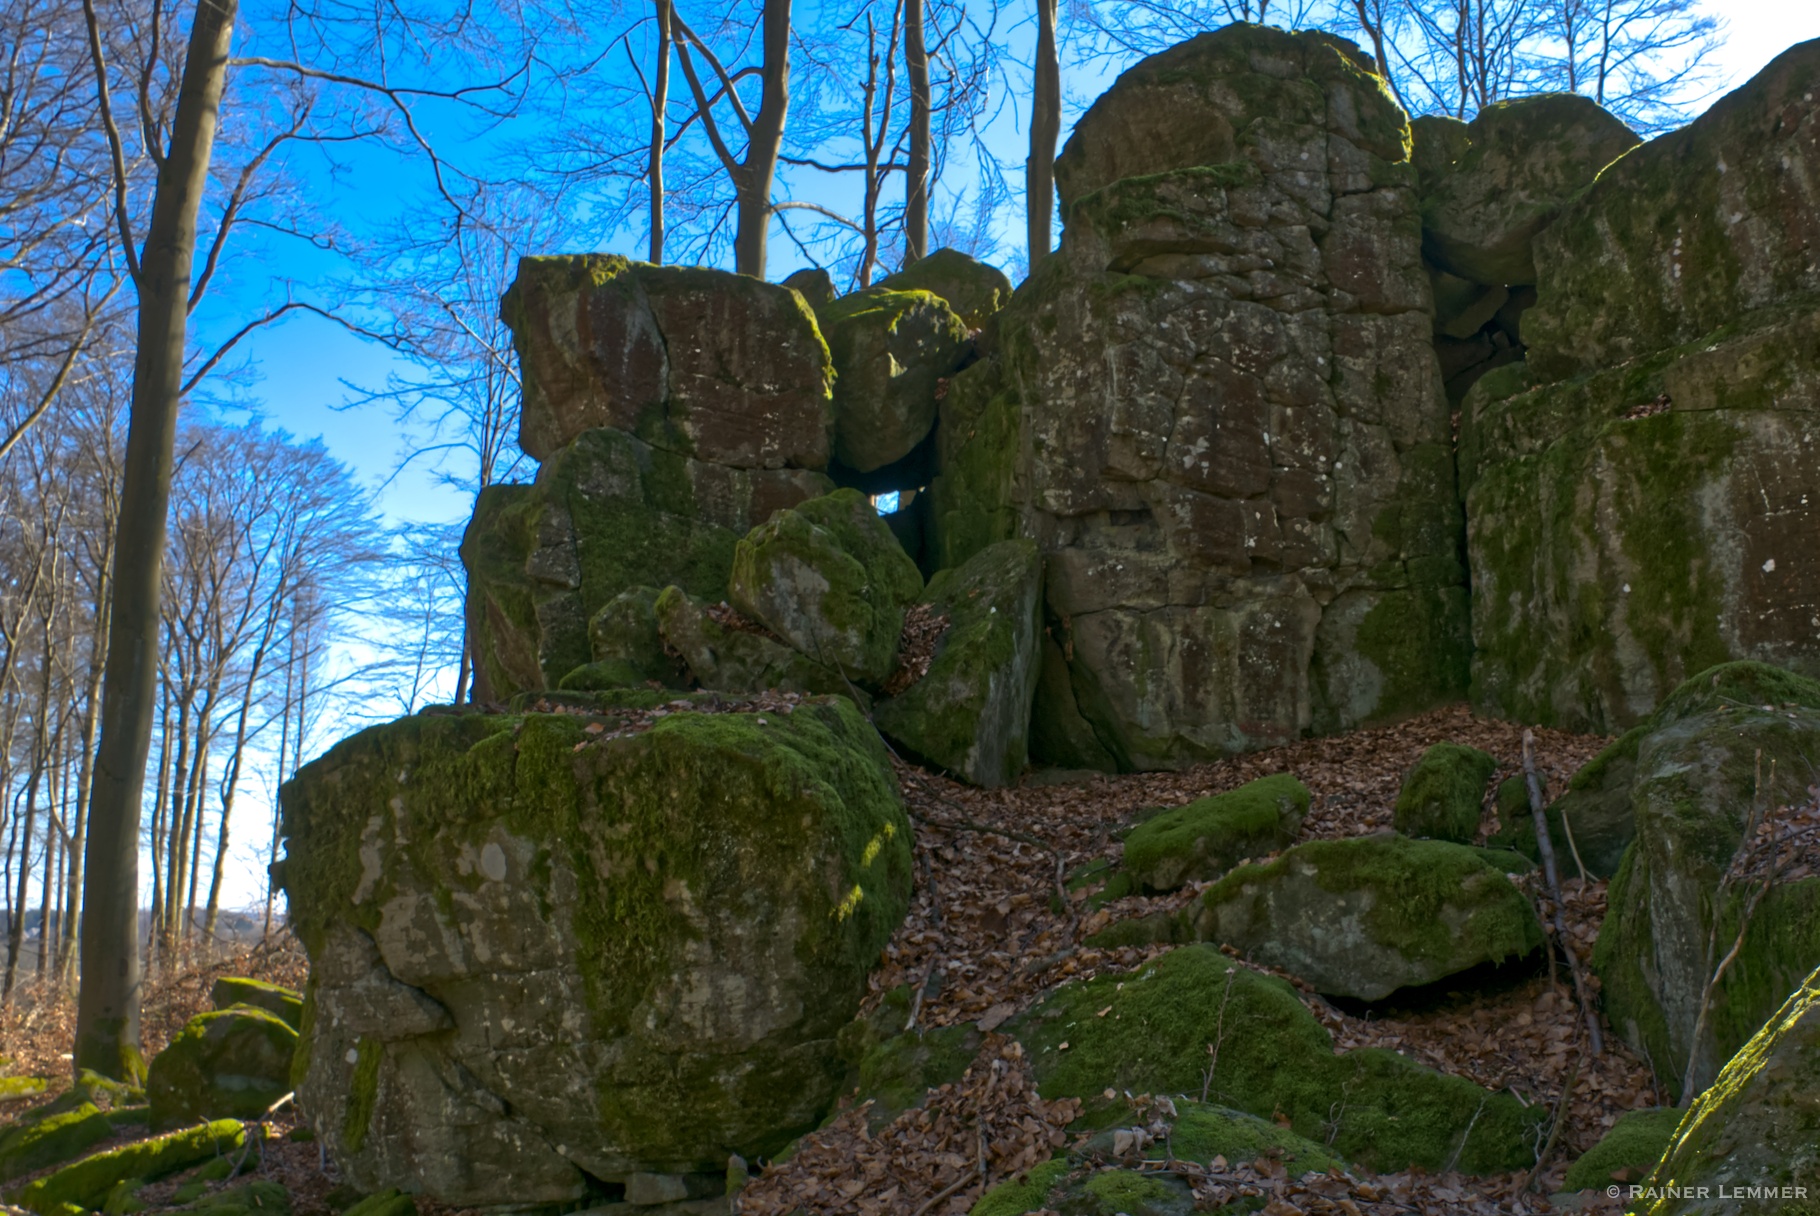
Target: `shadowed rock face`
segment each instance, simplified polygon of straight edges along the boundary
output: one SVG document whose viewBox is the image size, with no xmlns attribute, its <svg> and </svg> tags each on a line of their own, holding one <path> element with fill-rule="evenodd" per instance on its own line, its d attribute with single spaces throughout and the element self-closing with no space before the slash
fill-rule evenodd
<svg viewBox="0 0 1820 1216">
<path fill-rule="evenodd" d="M 1354 47 L 1326 36 L 1237 26 L 1195 39 L 1133 67 L 1082 119 L 1056 170 L 1067 222 L 1062 246 L 997 319 L 999 358 L 962 374 L 943 401 L 942 472 L 932 489 L 937 560 L 950 565 L 994 539 L 1022 533 L 1048 553 L 1048 622 L 1072 703 L 1039 697 L 1034 738 L 1092 740 L 1050 762 L 1162 768 L 1338 728 L 1461 695 L 1468 657 L 1461 527 L 1438 367 L 1405 119 Z"/>
</svg>

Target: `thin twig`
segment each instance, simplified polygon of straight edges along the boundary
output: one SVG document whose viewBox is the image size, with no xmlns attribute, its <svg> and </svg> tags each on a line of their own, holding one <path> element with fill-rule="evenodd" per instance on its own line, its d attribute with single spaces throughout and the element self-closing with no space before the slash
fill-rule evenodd
<svg viewBox="0 0 1820 1216">
<path fill-rule="evenodd" d="M 1527 791 L 1546 880 L 1554 903 L 1553 925 L 1556 937 L 1568 965 L 1576 993 L 1588 1031 L 1591 1054 L 1596 1058 L 1602 1055 L 1602 1035 L 1578 957 L 1567 935 L 1563 912 L 1564 903 L 1552 841 L 1548 827 L 1539 775 L 1535 764 L 1533 731 L 1525 729 L 1522 739 L 1522 752 Z"/>
</svg>

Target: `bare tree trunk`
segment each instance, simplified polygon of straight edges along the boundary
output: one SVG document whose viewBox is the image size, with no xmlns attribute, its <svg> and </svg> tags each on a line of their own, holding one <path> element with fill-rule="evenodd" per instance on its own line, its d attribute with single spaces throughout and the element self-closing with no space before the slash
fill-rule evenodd
<svg viewBox="0 0 1820 1216">
<path fill-rule="evenodd" d="M 745 159 L 736 186 L 738 212 L 735 241 L 736 271 L 762 279 L 766 273 L 772 188 L 783 139 L 789 103 L 791 0 L 765 0 L 762 15 L 763 55 L 760 104 L 752 122 Z"/>
<path fill-rule="evenodd" d="M 660 265 L 664 259 L 665 222 L 664 149 L 665 145 L 672 33 L 671 22 L 672 0 L 655 0 L 658 35 L 658 59 L 654 70 L 651 106 L 652 116 L 649 152 L 649 193 L 650 227 L 648 261 Z M 462 681 L 465 682 L 467 654 L 464 647 Z"/>
<path fill-rule="evenodd" d="M 1026 180 L 1029 272 L 1033 275 L 1052 248 L 1051 224 L 1054 207 L 1054 164 L 1061 120 L 1060 107 L 1059 62 L 1056 44 L 1057 0 L 1037 0 L 1038 26 L 1030 136 L 1030 152 L 1027 164 Z"/>
<path fill-rule="evenodd" d="M 929 203 L 931 172 L 931 94 L 928 56 L 925 41 L 923 0 L 905 0 L 905 56 L 910 95 L 909 143 L 906 179 L 905 242 L 905 265 L 927 256 Z"/>
<path fill-rule="evenodd" d="M 237 0 L 197 0 L 168 147 L 157 175 L 150 225 L 137 269 L 138 337 L 117 546 L 111 580 L 113 592 L 96 774 L 88 835 L 77 1025 L 71 1068 L 136 1082 L 145 1072 L 140 1043 L 140 963 L 137 932 L 139 830 L 144 778 L 151 740 L 160 622 L 160 586 L 199 208 L 207 186 Z M 84 1 L 99 88 L 106 86 L 93 0 Z M 110 130 L 110 144 L 119 148 L 118 129 Z"/>
</svg>

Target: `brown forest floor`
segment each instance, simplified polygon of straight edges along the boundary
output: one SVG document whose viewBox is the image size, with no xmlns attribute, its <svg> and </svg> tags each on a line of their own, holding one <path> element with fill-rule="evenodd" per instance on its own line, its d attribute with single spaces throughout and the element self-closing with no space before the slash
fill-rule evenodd
<svg viewBox="0 0 1820 1216">
<path fill-rule="evenodd" d="M 978 1020 L 989 1032 L 1063 981 L 1132 967 L 1166 947 L 1102 950 L 1080 945 L 1081 939 L 1117 919 L 1185 905 L 1197 891 L 1118 900 L 1089 915 L 1054 911 L 1058 854 L 1063 870 L 1119 853 L 1111 832 L 1146 808 L 1176 805 L 1282 771 L 1298 776 L 1314 796 L 1301 838 L 1342 837 L 1387 829 L 1402 776 L 1426 747 L 1443 741 L 1471 744 L 1500 759 L 1499 780 L 1519 772 L 1521 728 L 1450 707 L 1393 726 L 1300 742 L 1174 773 L 1096 776 L 984 792 L 903 766 L 903 791 L 917 823 L 917 888 L 909 915 L 871 981 L 868 1010 L 899 984 L 917 984 L 927 995 L 916 1016 L 924 1027 Z M 738 1210 L 748 1216 L 885 1216 L 962 1216 L 983 1192 L 1076 1140 L 1067 1128 L 1077 1104 L 1040 1099 L 1015 1040 L 990 1032 L 967 1077 L 870 1135 L 863 1111 L 846 1110 L 803 1141 L 786 1165 L 768 1168 L 742 1192 Z M 1662 1101 L 1648 1066 L 1607 1032 L 1605 1054 L 1581 1065 L 1551 1166 L 1528 1192 L 1523 1177 L 1333 1175 L 1291 1179 L 1269 1161 L 1230 1164 L 1219 1174 L 1177 1165 L 1209 1210 L 1238 1195 L 1262 1195 L 1269 1216 L 1303 1213 L 1535 1213 L 1553 1210 L 1547 1198 L 1576 1154 L 1591 1146 L 1623 1111 Z M 1375 1010 L 1370 1018 L 1353 1017 L 1298 986 L 1341 1048 L 1382 1045 L 1483 1085 L 1556 1107 L 1566 1075 L 1585 1047 L 1585 1030 L 1564 971 L 1416 1012 Z M 209 987 L 220 974 L 243 974 L 300 987 L 307 964 L 293 938 L 283 935 L 208 963 L 154 975 L 147 987 L 144 1046 L 152 1053 L 207 1004 Z M 0 1052 L 10 1073 L 66 1074 L 74 1002 L 28 988 L 0 1013 Z M 297 1122 L 289 1110 L 276 1119 L 257 1171 L 289 1189 L 297 1216 L 324 1212 L 336 1180 L 316 1145 L 282 1138 Z M 1557 790 L 1609 740 L 1538 729 L 1535 753 L 1551 790 Z M 1567 880 L 1565 918 L 1585 958 L 1604 915 L 1604 883 Z M 449 1209 L 425 1203 L 425 1216 L 454 1216 Z M 1043 843 L 1035 844 L 982 829 L 1002 829 Z"/>
</svg>

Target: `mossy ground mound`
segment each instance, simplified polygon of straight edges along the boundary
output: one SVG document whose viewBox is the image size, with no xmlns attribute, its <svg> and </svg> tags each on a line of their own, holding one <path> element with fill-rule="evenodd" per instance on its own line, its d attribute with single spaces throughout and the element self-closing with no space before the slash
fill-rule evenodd
<svg viewBox="0 0 1820 1216">
<path fill-rule="evenodd" d="M 1425 1068 L 1391 1052 L 1373 1048 L 1335 1055 L 1332 1040 L 1286 982 L 1241 967 L 1207 945 L 1174 950 L 1134 972 L 1104 975 L 1059 989 L 1012 1025 L 1029 1054 L 1044 1097 L 1082 1097 L 1089 1118 L 1108 1107 L 1104 1090 L 1199 1097 L 1268 1119 L 1286 1118 L 1290 1130 L 1346 1159 L 1380 1170 L 1457 1168 L 1471 1174 L 1524 1168 L 1533 1162 L 1535 1126 L 1547 1116 L 1541 1109 Z"/>
<path fill-rule="evenodd" d="M 1232 944 L 1258 960 L 1290 971 L 1326 994 L 1380 1000 L 1400 988 L 1424 985 L 1482 964 L 1519 959 L 1542 947 L 1542 931 L 1530 902 L 1507 879 L 1503 865 L 1494 865 L 1473 848 L 1440 841 L 1417 841 L 1396 834 L 1305 842 L 1265 865 L 1242 866 L 1205 891 L 1191 915 L 1194 934 L 1203 940 Z"/>
<path fill-rule="evenodd" d="M 1563 1190 L 1603 1190 L 1611 1184 L 1635 1182 L 1650 1174 L 1671 1141 L 1684 1113 L 1676 1108 L 1652 1108 L 1629 1112 L 1621 1117 L 1599 1142 L 1576 1160 L 1565 1175 Z"/>
<path fill-rule="evenodd" d="M 154 1180 L 242 1149 L 246 1137 L 240 1121 L 228 1119 L 202 1124 L 83 1158 L 23 1187 L 11 1197 L 15 1203 L 42 1216 L 65 1216 L 72 1205 L 79 1210 L 99 1210 L 118 1185 L 131 1179 Z"/>
<path fill-rule="evenodd" d="M 829 697 L 763 713 L 662 711 L 648 729 L 627 733 L 611 714 L 421 716 L 361 732 L 306 768 L 282 792 L 287 850 L 282 872 L 296 928 L 312 958 L 313 978 L 300 1065 L 299 1098 L 347 1178 L 364 1188 L 407 1187 L 460 1204 L 576 1201 L 595 1178 L 721 1170 L 729 1154 L 769 1156 L 819 1120 L 846 1075 L 834 1036 L 854 1016 L 870 969 L 904 913 L 909 889 L 909 831 L 882 743 L 848 701 Z M 488 1026 L 482 1038 L 450 1030 Z"/>
<path fill-rule="evenodd" d="M 1476 843 L 1486 785 L 1497 769 L 1497 759 L 1478 749 L 1444 742 L 1427 749 L 1406 777 L 1394 807 L 1395 830 L 1407 836 L 1443 840 L 1464 844 Z"/>
<path fill-rule="evenodd" d="M 58 1111 L 40 1110 L 0 1130 L 0 1182 L 4 1182 L 71 1159 L 111 1136 L 114 1129 L 107 1116 L 91 1103 L 81 1102 L 72 1108 Z"/>
<path fill-rule="evenodd" d="M 1124 840 L 1123 868 L 1136 881 L 1153 890 L 1168 891 L 1194 880 L 1217 878 L 1243 860 L 1290 846 L 1309 808 L 1309 790 L 1292 776 L 1281 774 L 1256 780 L 1227 793 L 1201 799 L 1162 812 L 1138 825 Z"/>
</svg>

